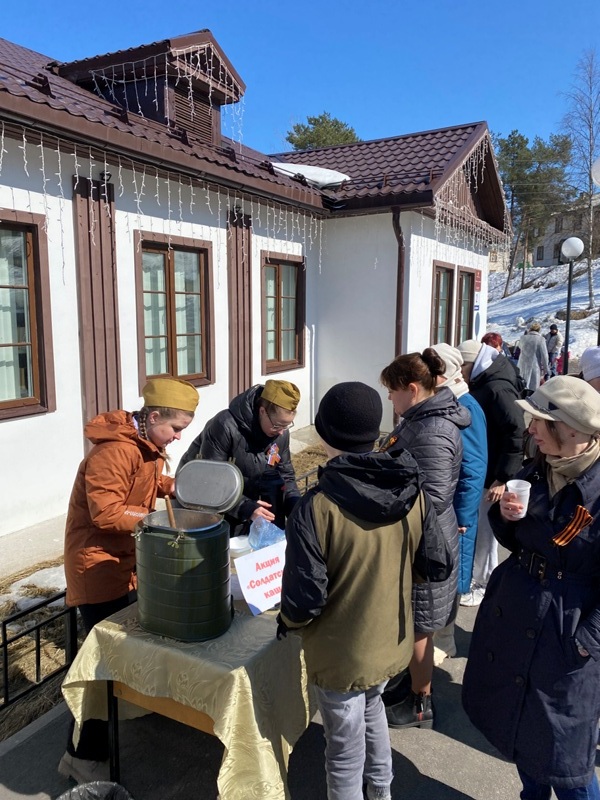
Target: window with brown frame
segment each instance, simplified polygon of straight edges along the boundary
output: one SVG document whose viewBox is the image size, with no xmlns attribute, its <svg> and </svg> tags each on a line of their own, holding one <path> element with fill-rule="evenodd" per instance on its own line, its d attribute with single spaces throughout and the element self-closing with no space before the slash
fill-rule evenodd
<svg viewBox="0 0 600 800">
<path fill-rule="evenodd" d="M 537 247 L 536 252 L 536 261 L 540 261 L 544 259 L 544 247 L 545 246 L 541 245 Z"/>
<path fill-rule="evenodd" d="M 435 266 L 435 273 L 432 324 L 432 343 L 453 343 L 451 328 L 451 309 L 453 289 L 453 270 L 445 267 Z"/>
<path fill-rule="evenodd" d="M 138 259 L 138 308 L 141 312 L 142 323 L 139 327 L 141 381 L 160 375 L 169 374 L 201 385 L 212 381 L 213 348 L 212 343 L 212 294 L 210 285 L 209 248 L 181 237 L 164 237 L 153 233 L 148 240 L 142 232 L 141 255 Z"/>
<path fill-rule="evenodd" d="M 458 278 L 457 311 L 457 320 L 456 324 L 457 338 L 457 342 L 462 342 L 472 337 L 473 323 L 475 275 L 473 272 L 460 270 Z"/>
<path fill-rule="evenodd" d="M 0 419 L 36 414 L 56 410 L 51 329 L 47 242 L 43 227 L 45 220 L 43 216 L 24 212 L 8 211 L 0 214 Z"/>
<path fill-rule="evenodd" d="M 262 274 L 262 335 L 263 369 L 266 374 L 304 366 L 305 287 L 305 272 L 302 257 L 274 254 L 270 253 L 268 257 L 263 253 Z"/>
<path fill-rule="evenodd" d="M 559 259 L 560 257 L 561 246 L 560 243 L 556 243 L 553 247 L 553 259 Z"/>
</svg>

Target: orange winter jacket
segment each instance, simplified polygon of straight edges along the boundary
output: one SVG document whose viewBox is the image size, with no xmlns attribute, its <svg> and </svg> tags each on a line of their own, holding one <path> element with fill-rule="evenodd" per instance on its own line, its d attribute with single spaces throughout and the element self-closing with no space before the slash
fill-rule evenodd
<svg viewBox="0 0 600 800">
<path fill-rule="evenodd" d="M 173 492 L 173 478 L 163 475 L 164 457 L 152 442 L 140 438 L 130 412 L 116 411 L 98 415 L 85 426 L 85 435 L 94 445 L 79 467 L 71 495 L 65 533 L 65 571 L 67 583 L 67 604 L 71 606 L 105 602 L 119 598 L 135 588 L 135 540 L 132 535 L 137 523 L 154 509 L 157 496 L 164 496 Z"/>
</svg>

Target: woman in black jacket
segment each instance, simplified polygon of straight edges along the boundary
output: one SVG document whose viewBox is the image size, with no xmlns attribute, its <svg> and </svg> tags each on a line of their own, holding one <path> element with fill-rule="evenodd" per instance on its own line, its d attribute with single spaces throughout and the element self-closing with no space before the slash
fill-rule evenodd
<svg viewBox="0 0 600 800">
<path fill-rule="evenodd" d="M 433 585 L 429 582 L 413 585 L 413 608 L 415 631 L 415 649 L 410 665 L 411 690 L 402 700 L 403 688 L 389 690 L 384 697 L 387 707 L 388 724 L 392 727 L 432 727 L 433 709 L 431 703 L 431 683 L 433 672 L 433 631 L 442 629 L 452 622 L 456 613 L 459 544 L 457 522 L 453 504 L 463 453 L 461 431 L 472 423 L 469 411 L 459 404 L 451 390 L 446 387 L 436 390 L 438 376 L 443 376 L 447 365 L 433 348 L 427 348 L 422 354 L 414 353 L 397 357 L 381 374 L 381 381 L 387 389 L 395 411 L 401 418 L 400 423 L 383 442 L 380 449 L 393 455 L 406 449 L 415 459 L 424 478 L 423 487 L 431 499 L 455 566 L 448 580 Z"/>
<path fill-rule="evenodd" d="M 475 624 L 463 686 L 463 704 L 472 722 L 505 757 L 515 761 L 523 783 L 522 800 L 549 800 L 553 788 L 558 800 L 598 800 L 600 796 L 595 771 L 600 707 L 600 395 L 586 383 L 571 376 L 555 376 L 524 400 L 515 401 L 530 415 L 529 431 L 540 452 L 517 476 L 532 484 L 525 517 L 519 518 L 525 507 L 509 491 L 490 509 L 490 521 L 498 541 L 512 553 L 493 572 Z"/>
<path fill-rule="evenodd" d="M 224 516 L 231 526 L 231 535 L 248 533 L 251 521 L 261 517 L 284 529 L 285 520 L 300 497 L 289 450 L 289 430 L 293 426 L 300 395 L 298 387 L 291 382 L 279 380 L 267 380 L 264 386 L 257 384 L 234 398 L 227 409 L 220 412 L 207 423 L 203 430 L 194 440 L 180 461 L 178 470 L 188 461 L 199 458 L 221 461 L 233 461 L 242 473 L 244 480 L 243 495 L 239 503 Z"/>
</svg>

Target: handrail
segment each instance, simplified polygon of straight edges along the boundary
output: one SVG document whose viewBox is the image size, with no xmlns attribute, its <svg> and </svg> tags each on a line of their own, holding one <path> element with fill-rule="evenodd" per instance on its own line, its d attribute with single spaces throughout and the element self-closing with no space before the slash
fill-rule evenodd
<svg viewBox="0 0 600 800">
<path fill-rule="evenodd" d="M 52 604 L 65 599 L 67 593 L 63 591 L 35 603 L 23 610 L 15 612 L 4 619 L 0 622 L 1 630 L 2 667 L 3 685 L 2 689 L 3 701 L 0 707 L 5 708 L 20 699 L 26 696 L 57 675 L 67 671 L 76 656 L 78 644 L 77 639 L 77 612 L 75 607 L 64 607 L 44 619 L 26 624 L 25 628 L 15 633 L 9 632 L 9 626 Z M 20 691 L 12 692 L 9 678 L 10 656 L 8 647 L 23 638 L 33 636 L 35 641 L 35 678 L 31 685 Z M 64 664 L 53 670 L 42 675 L 41 660 L 41 631 L 61 617 L 65 617 L 65 644 L 64 648 L 65 658 Z"/>
</svg>

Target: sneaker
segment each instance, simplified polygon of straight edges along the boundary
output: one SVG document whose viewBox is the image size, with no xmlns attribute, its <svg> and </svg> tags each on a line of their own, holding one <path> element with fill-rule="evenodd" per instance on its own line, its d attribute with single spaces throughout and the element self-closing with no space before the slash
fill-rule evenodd
<svg viewBox="0 0 600 800">
<path fill-rule="evenodd" d="M 374 786 L 370 784 L 367 784 L 367 791 L 366 789 L 367 800 L 391 800 L 391 792 L 389 786 Z"/>
<path fill-rule="evenodd" d="M 58 772 L 65 777 L 74 779 L 78 784 L 99 781 L 110 781 L 110 771 L 108 761 L 96 761 L 78 758 L 66 752 L 62 757 L 59 763 Z"/>
<path fill-rule="evenodd" d="M 391 707 L 386 707 L 386 714 L 388 726 L 393 729 L 415 727 L 424 728 L 433 728 L 434 712 L 431 695 L 416 694 L 411 690 L 410 694 L 403 702 Z"/>
<path fill-rule="evenodd" d="M 471 589 L 467 594 L 460 595 L 460 605 L 464 607 L 475 607 L 480 605 L 483 599 L 485 592 L 485 587 L 474 583 Z"/>
</svg>

